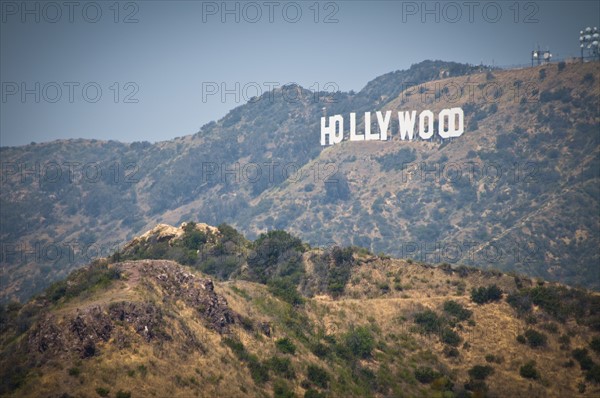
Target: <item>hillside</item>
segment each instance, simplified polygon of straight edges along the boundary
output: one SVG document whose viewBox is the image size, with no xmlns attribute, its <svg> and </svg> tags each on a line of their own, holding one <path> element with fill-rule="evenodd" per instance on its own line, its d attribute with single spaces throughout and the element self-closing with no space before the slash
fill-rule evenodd
<svg viewBox="0 0 600 398">
<path fill-rule="evenodd" d="M 121 251 L 76 271 L 24 305 L 13 303 L 0 310 L 0 395 L 14 397 L 97 397 L 197 396 L 360 397 L 536 397 L 597 396 L 600 392 L 600 296 L 596 293 L 523 277 L 465 267 L 433 266 L 418 262 L 375 255 L 357 247 L 316 249 L 283 231 L 271 231 L 250 242 L 230 226 L 187 223 L 178 228 L 162 224 L 125 244 Z"/>
<path fill-rule="evenodd" d="M 105 257 L 133 237 L 159 223 L 177 224 L 188 219 L 201 219 L 215 226 L 226 221 L 251 238 L 274 227 L 291 231 L 313 246 L 356 245 L 399 257 L 438 263 L 464 264 L 517 271 L 534 277 L 600 289 L 598 250 L 600 243 L 598 106 L 600 74 L 597 63 L 568 63 L 513 70 L 496 70 L 440 61 L 424 61 L 406 70 L 389 73 L 372 80 L 359 93 L 315 93 L 297 86 L 285 86 L 236 108 L 221 119 L 203 126 L 197 134 L 154 144 L 71 140 L 0 148 L 2 159 L 2 188 L 0 192 L 0 239 L 3 243 L 0 301 L 25 300 L 96 257 Z M 363 111 L 439 109 L 459 105 L 465 110 L 466 133 L 455 141 L 398 141 L 397 123 L 392 123 L 392 141 L 360 143 L 345 142 L 330 148 L 319 146 L 320 118 L 324 105 L 329 115 L 357 112 L 361 124 Z M 452 97 L 453 87 L 464 87 L 459 98 Z M 424 176 L 420 169 L 439 171 Z M 402 170 L 402 163 L 412 163 L 408 170 Z M 503 171 L 496 179 L 495 167 Z"/>
</svg>

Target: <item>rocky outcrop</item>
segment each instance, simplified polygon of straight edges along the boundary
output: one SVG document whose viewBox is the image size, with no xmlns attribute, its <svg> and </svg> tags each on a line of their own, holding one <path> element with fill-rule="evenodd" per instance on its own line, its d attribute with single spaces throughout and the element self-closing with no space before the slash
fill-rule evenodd
<svg viewBox="0 0 600 398">
<path fill-rule="evenodd" d="M 156 242 L 167 242 L 171 245 L 175 241 L 183 236 L 187 225 L 184 221 L 179 227 L 172 226 L 167 224 L 159 224 L 142 235 L 134 238 L 123 246 L 123 253 L 127 253 L 132 250 L 137 246 L 149 242 L 153 243 Z M 213 236 L 219 236 L 220 232 L 216 227 L 203 223 L 195 223 L 195 228 L 200 231 Z"/>
<path fill-rule="evenodd" d="M 74 316 L 66 318 L 60 321 L 54 316 L 42 317 L 29 335 L 28 342 L 29 351 L 33 352 L 57 354 L 63 352 L 77 352 L 83 358 L 94 356 L 98 351 L 97 344 L 101 342 L 108 342 L 113 336 L 114 332 L 118 325 L 132 325 L 134 330 L 148 342 L 157 338 L 166 339 L 170 338 L 163 330 L 164 325 L 161 310 L 153 304 L 147 303 L 138 303 L 123 302 L 111 304 L 108 308 L 97 306 L 78 311 Z M 123 346 L 126 339 L 126 334 L 118 333 L 118 339 Z"/>
<path fill-rule="evenodd" d="M 154 261 L 148 266 L 144 267 L 144 273 L 152 278 L 154 278 L 159 286 L 163 289 L 166 296 L 170 296 L 175 299 L 180 299 L 190 306 L 196 309 L 207 322 L 209 327 L 220 333 L 228 333 L 230 325 L 236 323 L 237 316 L 228 306 L 226 299 L 214 291 L 214 285 L 211 279 L 205 278 L 199 278 L 188 272 L 176 263 L 168 261 Z"/>
<path fill-rule="evenodd" d="M 98 344 L 112 341 L 119 347 L 127 346 L 131 337 L 129 330 L 133 330 L 147 342 L 171 340 L 170 330 L 164 318 L 164 305 L 169 305 L 179 300 L 194 308 L 207 327 L 221 334 L 230 333 L 230 326 L 239 321 L 239 315 L 230 309 L 225 298 L 214 291 L 214 285 L 211 279 L 197 277 L 178 264 L 170 261 L 154 260 L 141 261 L 121 263 L 122 268 L 131 274 L 135 273 L 137 279 L 156 284 L 162 291 L 163 303 L 159 305 L 151 302 L 132 302 L 128 301 L 114 302 L 104 306 L 96 305 L 77 310 L 72 314 L 60 318 L 55 315 L 43 315 L 28 335 L 27 346 L 29 353 L 56 354 L 75 352 L 82 358 L 87 358 L 98 354 L 99 350 Z M 191 347 L 202 348 L 192 331 L 184 327 L 183 332 Z"/>
</svg>

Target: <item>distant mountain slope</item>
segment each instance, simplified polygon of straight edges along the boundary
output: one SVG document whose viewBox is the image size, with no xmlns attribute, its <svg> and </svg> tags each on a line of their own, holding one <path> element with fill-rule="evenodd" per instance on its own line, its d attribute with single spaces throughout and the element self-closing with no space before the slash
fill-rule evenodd
<svg viewBox="0 0 600 398">
<path fill-rule="evenodd" d="M 1 284 L 3 302 L 12 297 L 25 299 L 98 255 L 107 255 L 129 238 L 159 222 L 176 223 L 193 218 L 212 224 L 229 222 L 252 237 L 267 229 L 286 228 L 314 245 L 356 244 L 402 257 L 422 258 L 412 244 L 440 246 L 426 249 L 427 261 L 487 265 L 599 289 L 600 281 L 597 271 L 599 235 L 598 202 L 598 101 L 600 76 L 597 63 L 569 64 L 559 71 L 557 64 L 517 70 L 491 71 L 455 63 L 427 60 L 404 71 L 395 71 L 372 80 L 359 93 L 313 93 L 293 84 L 268 93 L 232 110 L 221 120 L 204 125 L 197 134 L 154 144 L 71 140 L 0 149 L 2 160 L 2 189 L 0 193 L 0 239 L 3 244 Z M 395 113 L 391 124 L 392 142 L 346 143 L 329 148 L 319 146 L 321 108 L 325 107 L 328 115 L 357 111 L 362 130 L 362 111 L 438 109 L 461 105 L 466 113 L 466 134 L 451 142 L 399 142 Z M 402 161 L 435 168 L 459 163 L 463 177 L 458 179 L 444 171 L 424 179 L 401 170 Z M 434 255 L 456 241 L 467 246 L 459 255 Z M 505 173 L 498 181 L 494 181 L 494 164 L 500 165 Z M 463 86 L 463 95 L 452 101 L 453 85 Z M 501 246 L 504 256 L 494 257 L 492 243 Z M 467 161 L 481 167 L 473 174 Z M 475 259 L 470 253 L 487 253 Z M 496 84 L 503 92 L 494 95 Z"/>
<path fill-rule="evenodd" d="M 231 227 L 188 223 L 178 228 L 163 224 L 132 240 L 111 258 L 99 260 L 75 272 L 23 306 L 14 303 L 0 308 L 0 394 L 13 397 L 96 396 L 125 397 L 165 396 L 386 397 L 493 397 L 497 396 L 530 397 L 596 396 L 600 391 L 600 295 L 521 277 L 463 267 L 455 269 L 378 256 L 358 248 L 313 249 L 285 231 L 272 231 L 251 243 Z"/>
</svg>

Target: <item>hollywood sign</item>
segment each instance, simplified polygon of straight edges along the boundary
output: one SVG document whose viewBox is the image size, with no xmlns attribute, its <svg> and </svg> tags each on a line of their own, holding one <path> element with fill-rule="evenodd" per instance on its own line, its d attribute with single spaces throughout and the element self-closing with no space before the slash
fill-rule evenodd
<svg viewBox="0 0 600 398">
<path fill-rule="evenodd" d="M 364 112 L 364 133 L 356 132 L 356 113 L 350 113 L 349 128 L 349 141 L 365 141 L 378 140 L 385 141 L 392 135 L 388 133 L 391 119 L 392 111 L 386 111 L 384 115 L 381 111 L 377 111 L 376 116 L 378 128 L 377 132 L 371 132 L 371 112 Z M 441 110 L 438 115 L 437 132 L 442 139 L 462 136 L 464 130 L 464 113 L 461 107 Z M 344 118 L 341 114 L 328 117 L 321 117 L 321 145 L 326 146 L 340 143 L 344 137 Z M 397 112 L 400 140 L 413 140 L 417 121 L 416 111 Z M 418 116 L 418 134 L 421 139 L 428 140 L 432 138 L 435 132 L 434 113 L 429 110 L 423 110 Z"/>
</svg>

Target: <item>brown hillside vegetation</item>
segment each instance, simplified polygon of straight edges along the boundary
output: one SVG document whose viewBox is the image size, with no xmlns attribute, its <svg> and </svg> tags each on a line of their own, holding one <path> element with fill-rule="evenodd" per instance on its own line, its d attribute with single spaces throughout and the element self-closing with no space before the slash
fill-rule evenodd
<svg viewBox="0 0 600 398">
<path fill-rule="evenodd" d="M 178 228 L 160 226 L 132 241 L 123 252 L 80 269 L 22 307 L 14 304 L 2 308 L 1 360 L 2 395 L 14 397 L 167 397 L 255 397 L 364 397 L 591 397 L 600 395 L 600 298 L 598 294 L 497 271 L 427 264 L 379 256 L 359 248 L 314 249 L 280 230 L 248 243 L 229 226 L 210 227 L 191 223 Z M 220 253 L 240 259 L 228 277 L 219 276 L 223 269 L 209 267 Z M 184 265 L 164 259 L 183 253 L 196 253 L 203 258 Z"/>
</svg>

